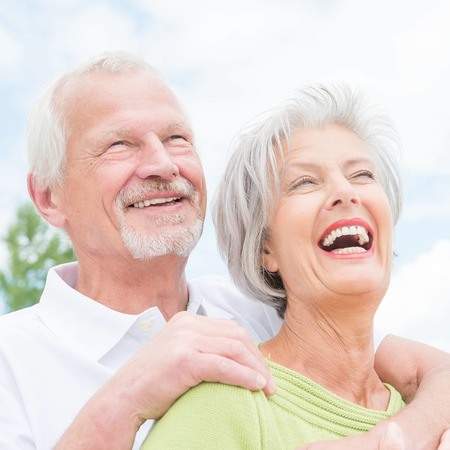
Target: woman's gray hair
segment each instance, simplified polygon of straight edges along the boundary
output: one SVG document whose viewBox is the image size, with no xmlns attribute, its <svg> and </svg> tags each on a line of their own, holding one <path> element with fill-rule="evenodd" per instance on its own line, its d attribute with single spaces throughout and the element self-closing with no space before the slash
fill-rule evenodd
<svg viewBox="0 0 450 450">
<path fill-rule="evenodd" d="M 91 73 L 124 73 L 144 71 L 157 75 L 157 71 L 143 60 L 129 53 L 123 52 L 109 52 L 100 55 L 80 64 L 70 71 L 50 82 L 35 102 L 28 119 L 27 138 L 28 158 L 31 172 L 38 187 L 44 189 L 62 185 L 66 160 L 66 143 L 70 131 L 66 120 L 67 110 L 66 100 L 61 93 L 65 85 L 70 82 Z"/>
<path fill-rule="evenodd" d="M 239 136 L 233 153 L 213 199 L 213 217 L 218 238 L 219 250 L 227 263 L 230 274 L 237 286 L 247 294 L 275 307 L 282 317 L 286 307 L 286 295 L 280 275 L 265 270 L 263 262 L 263 255 L 268 226 L 278 200 L 280 176 L 284 159 L 283 150 L 288 146 L 291 135 L 301 129 L 321 128 L 329 124 L 339 125 L 355 133 L 365 142 L 372 153 L 378 179 L 388 197 L 394 222 L 398 220 L 401 209 L 401 183 L 399 171 L 400 142 L 390 120 L 367 102 L 361 92 L 346 85 L 317 85 L 302 89 L 276 109 L 268 112 L 244 128 Z"/>
</svg>

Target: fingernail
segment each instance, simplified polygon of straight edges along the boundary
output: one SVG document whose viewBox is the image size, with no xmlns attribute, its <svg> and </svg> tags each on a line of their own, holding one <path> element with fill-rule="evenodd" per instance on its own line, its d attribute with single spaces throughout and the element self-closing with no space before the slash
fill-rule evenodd
<svg viewBox="0 0 450 450">
<path fill-rule="evenodd" d="M 258 374 L 257 377 L 257 386 L 260 390 L 261 389 L 265 387 L 267 383 L 266 384 L 266 379 L 260 374 Z"/>
<path fill-rule="evenodd" d="M 270 393 L 270 395 L 273 395 L 276 391 L 276 385 L 274 380 L 272 376 L 271 375 L 268 384 L 268 389 Z"/>
</svg>

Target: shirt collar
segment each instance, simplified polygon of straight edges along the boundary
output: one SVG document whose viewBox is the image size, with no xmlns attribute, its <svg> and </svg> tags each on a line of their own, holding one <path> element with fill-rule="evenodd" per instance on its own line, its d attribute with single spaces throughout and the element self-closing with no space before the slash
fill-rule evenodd
<svg viewBox="0 0 450 450">
<path fill-rule="evenodd" d="M 40 302 L 38 310 L 41 319 L 57 338 L 91 358 L 98 360 L 112 349 L 142 315 L 150 316 L 160 314 L 158 307 L 153 307 L 137 315 L 125 314 L 112 309 L 83 295 L 75 289 L 78 275 L 78 262 L 57 266 L 49 270 L 45 287 Z"/>
<path fill-rule="evenodd" d="M 39 304 L 38 311 L 40 318 L 56 337 L 91 358 L 98 361 L 120 341 L 140 317 L 145 315 L 147 319 L 161 315 L 158 307 L 153 307 L 137 315 L 127 314 L 116 311 L 83 295 L 75 289 L 78 276 L 78 262 L 59 265 L 49 270 L 45 287 Z M 188 281 L 189 300 L 188 311 L 197 314 L 227 319 L 235 318 L 232 314 L 212 304 L 203 296 L 194 283 Z"/>
<path fill-rule="evenodd" d="M 233 319 L 236 317 L 234 315 L 222 308 L 215 306 L 205 298 L 194 282 L 188 280 L 189 302 L 187 310 L 194 313 L 205 316 L 212 317 L 227 319 Z"/>
</svg>

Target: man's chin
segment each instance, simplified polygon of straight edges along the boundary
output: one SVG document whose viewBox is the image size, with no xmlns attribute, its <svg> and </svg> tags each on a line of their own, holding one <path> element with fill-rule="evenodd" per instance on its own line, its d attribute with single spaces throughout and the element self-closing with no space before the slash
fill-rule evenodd
<svg viewBox="0 0 450 450">
<path fill-rule="evenodd" d="M 172 227 L 164 232 L 159 231 L 157 234 L 148 234 L 140 232 L 128 226 L 123 226 L 121 230 L 121 236 L 125 246 L 133 257 L 133 258 L 146 261 L 150 260 L 154 258 L 169 255 L 175 255 L 183 257 L 188 257 L 200 238 L 204 224 L 201 220 L 197 220 L 191 229 Z"/>
</svg>

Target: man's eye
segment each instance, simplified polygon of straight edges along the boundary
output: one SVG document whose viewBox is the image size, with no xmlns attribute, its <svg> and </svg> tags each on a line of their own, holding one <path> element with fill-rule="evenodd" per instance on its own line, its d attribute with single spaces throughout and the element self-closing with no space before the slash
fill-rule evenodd
<svg viewBox="0 0 450 450">
<path fill-rule="evenodd" d="M 173 135 L 168 138 L 168 141 L 172 141 L 181 140 L 187 142 L 187 139 L 184 137 L 180 135 Z"/>
<path fill-rule="evenodd" d="M 186 152 L 191 151 L 193 147 L 192 144 L 188 138 L 182 135 L 173 135 L 163 140 L 163 144 L 167 149 L 168 151 L 173 152 L 182 153 Z"/>
<path fill-rule="evenodd" d="M 111 147 L 113 146 L 116 146 L 125 145 L 125 141 L 117 141 L 113 143 L 112 142 Z"/>
</svg>

